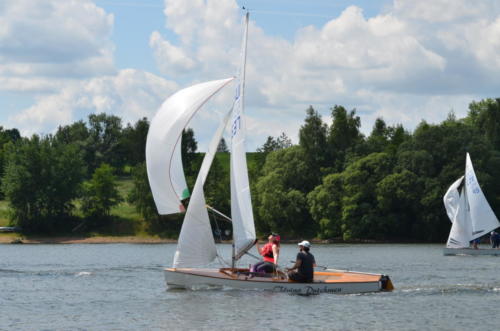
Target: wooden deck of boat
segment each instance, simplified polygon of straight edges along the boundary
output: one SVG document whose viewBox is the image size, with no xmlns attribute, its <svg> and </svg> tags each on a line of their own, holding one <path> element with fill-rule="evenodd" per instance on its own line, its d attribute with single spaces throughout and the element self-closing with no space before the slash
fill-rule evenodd
<svg viewBox="0 0 500 331">
<path fill-rule="evenodd" d="M 381 275 L 369 274 L 358 273 L 348 272 L 338 272 L 324 271 L 314 272 L 314 280 L 318 282 L 333 283 L 337 283 L 344 282 L 342 283 L 364 282 L 377 282 L 381 279 Z"/>
<path fill-rule="evenodd" d="M 218 269 L 179 268 L 168 268 L 165 270 L 170 271 L 216 278 L 239 280 L 248 280 L 260 282 L 293 282 L 293 281 L 276 277 L 269 277 L 249 276 L 242 273 L 235 273 L 225 272 Z M 381 275 L 342 271 L 318 271 L 314 273 L 314 283 L 358 283 L 377 282 L 381 280 Z"/>
</svg>

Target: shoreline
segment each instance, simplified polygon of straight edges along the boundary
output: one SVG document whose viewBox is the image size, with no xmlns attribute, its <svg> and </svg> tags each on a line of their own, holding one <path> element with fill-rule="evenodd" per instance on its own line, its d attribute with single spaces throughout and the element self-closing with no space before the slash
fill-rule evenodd
<svg viewBox="0 0 500 331">
<path fill-rule="evenodd" d="M 127 244 L 154 244 L 177 243 L 177 240 L 173 239 L 157 238 L 153 237 L 115 236 L 98 236 L 88 237 L 82 236 L 78 237 L 66 236 L 59 236 L 55 237 L 45 236 L 31 236 L 27 237 L 23 236 L 14 236 L 10 235 L 8 236 L 0 236 L 0 244 L 116 244 L 120 243 Z"/>
<path fill-rule="evenodd" d="M 3 244 L 158 244 L 177 243 L 177 239 L 160 238 L 156 237 L 124 236 L 39 236 L 35 235 L 31 236 L 26 236 L 15 233 L 0 234 L 0 245 Z M 382 241 L 360 240 L 345 241 L 337 239 L 331 240 L 309 239 L 312 244 L 442 244 L 440 243 L 409 242 L 401 241 Z M 283 244 L 295 244 L 303 239 L 292 239 L 282 241 Z M 224 240 L 218 243 L 231 244 L 232 240 Z M 265 240 L 259 240 L 259 243 L 265 243 Z"/>
</svg>

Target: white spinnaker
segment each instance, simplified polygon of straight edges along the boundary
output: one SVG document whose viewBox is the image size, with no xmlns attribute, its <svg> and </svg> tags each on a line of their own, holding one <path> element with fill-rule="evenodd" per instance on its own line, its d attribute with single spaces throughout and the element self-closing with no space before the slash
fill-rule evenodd
<svg viewBox="0 0 500 331">
<path fill-rule="evenodd" d="M 183 169 L 181 155 L 181 141 L 182 131 L 196 111 L 212 96 L 235 78 L 228 78 L 220 80 L 211 81 L 194 85 L 177 92 L 166 100 L 152 119 L 148 133 L 146 145 L 146 160 L 149 182 L 158 211 L 161 215 L 183 212 L 183 207 L 181 201 L 189 196 Z"/>
<path fill-rule="evenodd" d="M 472 238 L 472 224 L 468 207 L 466 189 L 462 188 L 459 197 L 458 204 L 454 210 L 452 222 L 452 226 L 447 243 L 447 247 L 452 248 L 465 248 L 469 247 L 469 243 Z"/>
<path fill-rule="evenodd" d="M 245 143 L 246 129 L 244 113 L 245 79 L 246 53 L 249 15 L 247 13 L 244 19 L 244 31 L 241 52 L 241 59 L 232 118 L 231 134 L 232 136 L 230 166 L 231 196 L 231 215 L 233 226 L 233 236 L 235 248 L 235 256 L 238 257 L 251 247 L 255 240 L 255 231 L 254 220 L 251 201 L 251 195 L 249 183 L 246 156 L 246 148 Z"/>
<path fill-rule="evenodd" d="M 453 223 L 458 210 L 459 204 L 460 194 L 458 188 L 462 182 L 465 176 L 463 176 L 455 181 L 449 188 L 443 198 L 443 200 L 447 214 L 451 222 Z"/>
<path fill-rule="evenodd" d="M 469 154 L 467 152 L 466 159 L 466 165 L 465 184 L 467 199 L 469 207 L 472 224 L 472 239 L 478 238 L 500 226 L 500 224 L 487 201 L 480 187 L 475 174 Z"/>
<path fill-rule="evenodd" d="M 223 133 L 228 121 L 230 112 L 229 111 L 222 121 L 211 141 L 202 163 L 185 216 L 179 237 L 176 251 L 173 262 L 173 267 L 194 267 L 206 265 L 214 260 L 217 254 L 203 191 L 203 187 Z"/>
</svg>

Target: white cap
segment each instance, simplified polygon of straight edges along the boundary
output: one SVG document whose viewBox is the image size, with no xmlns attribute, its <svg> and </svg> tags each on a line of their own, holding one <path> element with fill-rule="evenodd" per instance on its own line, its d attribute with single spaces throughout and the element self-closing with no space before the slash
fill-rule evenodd
<svg viewBox="0 0 500 331">
<path fill-rule="evenodd" d="M 297 244 L 300 246 L 303 246 L 309 248 L 311 247 L 311 244 L 307 241 L 305 240 Z"/>
</svg>

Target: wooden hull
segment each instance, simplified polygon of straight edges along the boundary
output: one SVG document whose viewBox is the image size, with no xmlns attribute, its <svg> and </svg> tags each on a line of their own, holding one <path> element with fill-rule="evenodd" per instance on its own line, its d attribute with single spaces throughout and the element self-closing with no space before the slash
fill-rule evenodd
<svg viewBox="0 0 500 331">
<path fill-rule="evenodd" d="M 446 256 L 453 255 L 500 255 L 500 249 L 494 248 L 484 249 L 462 248 L 444 248 L 442 253 Z"/>
<path fill-rule="evenodd" d="M 297 294 L 317 294 L 322 293 L 341 294 L 368 293 L 394 289 L 388 276 L 377 274 L 360 273 L 329 269 L 321 272 L 315 272 L 314 282 L 310 283 L 302 283 L 290 281 L 286 279 L 274 278 L 269 277 L 249 276 L 248 269 L 238 269 L 237 272 L 231 272 L 230 269 L 206 269 L 184 268 L 167 268 L 165 271 L 165 277 L 168 288 L 178 288 L 193 289 L 207 287 L 220 287 L 224 286 L 239 289 L 258 289 L 279 292 Z"/>
</svg>

